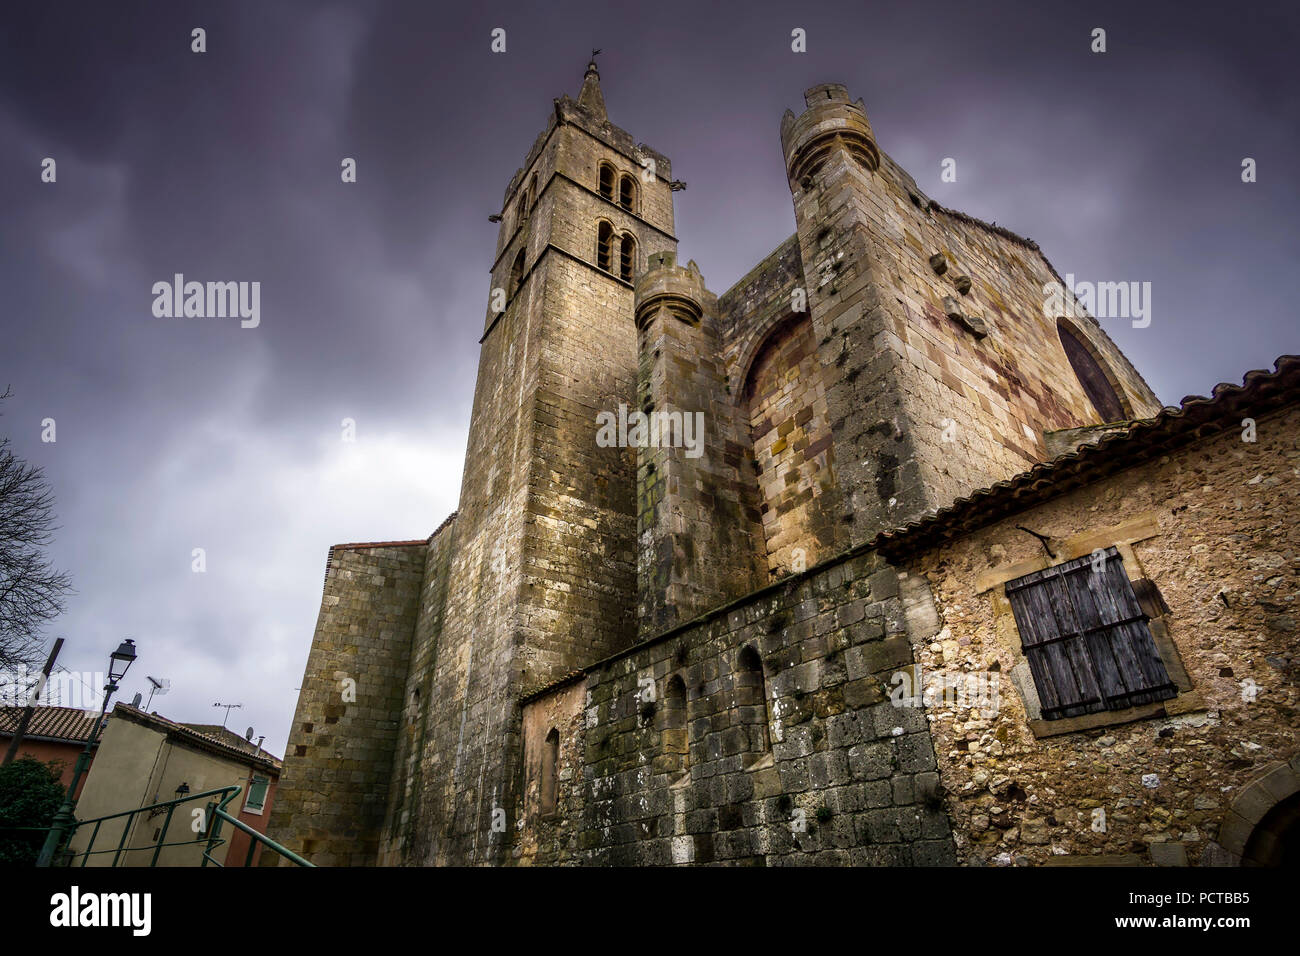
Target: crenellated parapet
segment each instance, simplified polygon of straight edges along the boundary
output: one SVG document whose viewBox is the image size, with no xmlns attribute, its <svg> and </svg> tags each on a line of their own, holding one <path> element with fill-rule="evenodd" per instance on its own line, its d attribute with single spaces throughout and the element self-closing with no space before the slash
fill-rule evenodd
<svg viewBox="0 0 1300 956">
<path fill-rule="evenodd" d="M 823 84 L 809 89 L 804 93 L 807 110 L 797 117 L 788 109 L 782 117 L 781 138 L 788 178 L 792 186 L 803 183 L 808 177 L 814 175 L 836 149 L 843 149 L 866 170 L 874 172 L 880 165 L 880 154 L 862 100 L 850 101 L 847 88 L 839 84 Z"/>
</svg>

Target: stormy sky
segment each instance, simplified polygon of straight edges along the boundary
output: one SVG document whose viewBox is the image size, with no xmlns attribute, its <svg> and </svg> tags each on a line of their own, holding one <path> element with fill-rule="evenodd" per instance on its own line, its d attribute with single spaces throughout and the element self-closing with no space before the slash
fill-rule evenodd
<svg viewBox="0 0 1300 956">
<path fill-rule="evenodd" d="M 435 3 L 8 3 L 0 16 L 0 384 L 13 386 L 0 421 L 16 452 L 47 471 L 61 527 L 50 553 L 77 589 L 47 636 L 66 636 L 62 665 L 95 672 L 123 636 L 135 638 L 141 654 L 121 693 L 147 691 L 146 673 L 172 682 L 152 708 L 178 721 L 221 722 L 213 702 L 243 703 L 228 725 L 251 726 L 282 754 L 319 605 L 326 551 L 333 542 L 424 538 L 456 506 L 496 230 L 488 221 L 560 93 L 576 96 L 590 50 L 597 46 L 609 119 L 673 160 L 679 245 L 719 294 L 795 230 L 778 139 L 779 117 L 814 83 L 839 81 L 863 99 L 880 144 L 937 201 L 1037 239 L 1058 270 L 1084 280 L 1151 282 L 1151 325 L 1138 330 L 1122 319 L 1102 323 L 1167 405 L 1299 350 L 1294 291 L 1300 105 L 1292 55 L 1300 36 L 1296 13 L 1246 4 L 745 3 L 476 3 L 455 11 Z M 154 317 L 152 286 L 178 273 L 199 281 L 260 281 L 260 321 Z M 357 159 L 358 182 L 341 183 L 341 158 Z M 206 29 L 207 53 L 191 53 L 192 28 Z M 941 160 L 956 159 L 957 182 L 940 182 Z M 1242 183 L 1242 158 L 1256 159 L 1258 182 Z M 1090 52 L 1093 28 L 1106 29 L 1106 53 Z M 806 30 L 807 53 L 791 52 L 792 29 Z M 506 52 L 490 52 L 493 28 L 506 29 Z M 57 182 L 41 182 L 44 158 L 57 161 Z M 356 442 L 341 441 L 343 418 L 356 421 Z M 56 442 L 42 442 L 42 420 L 56 420 Z M 193 573 L 193 549 L 205 549 L 206 572 Z"/>
</svg>

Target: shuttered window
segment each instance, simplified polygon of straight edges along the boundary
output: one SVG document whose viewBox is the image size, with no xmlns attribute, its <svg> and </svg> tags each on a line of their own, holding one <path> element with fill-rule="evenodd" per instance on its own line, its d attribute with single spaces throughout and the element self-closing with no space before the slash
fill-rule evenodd
<svg viewBox="0 0 1300 956">
<path fill-rule="evenodd" d="M 269 784 L 268 778 L 260 776 L 254 776 L 250 785 L 244 810 L 247 812 L 260 813 L 264 806 Z"/>
<path fill-rule="evenodd" d="M 1049 720 L 1111 710 L 1117 710 L 1172 698 L 1178 693 L 1163 664 L 1117 550 L 1112 547 L 1096 557 L 1086 556 L 1007 582 L 1006 591 L 1018 628 L 1024 653 L 1042 704 L 1042 718 Z"/>
</svg>

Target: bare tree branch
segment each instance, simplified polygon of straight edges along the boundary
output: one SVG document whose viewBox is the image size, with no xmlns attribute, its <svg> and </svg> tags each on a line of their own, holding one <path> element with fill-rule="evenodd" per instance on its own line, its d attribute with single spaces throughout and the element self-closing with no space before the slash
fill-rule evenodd
<svg viewBox="0 0 1300 956">
<path fill-rule="evenodd" d="M 39 666 L 42 656 L 41 630 L 64 610 L 64 599 L 71 589 L 71 581 L 66 573 L 54 569 L 44 554 L 55 530 L 53 494 L 41 469 L 12 454 L 9 437 L 0 437 L 0 669 L 15 670 L 24 666 Z M 0 401 L 12 395 L 7 387 Z"/>
</svg>

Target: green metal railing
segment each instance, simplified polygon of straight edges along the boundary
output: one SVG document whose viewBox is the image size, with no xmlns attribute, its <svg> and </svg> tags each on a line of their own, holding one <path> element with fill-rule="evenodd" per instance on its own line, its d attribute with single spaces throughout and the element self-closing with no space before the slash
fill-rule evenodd
<svg viewBox="0 0 1300 956">
<path fill-rule="evenodd" d="M 214 865 L 220 867 L 225 866 L 213 856 L 213 851 L 227 842 L 221 836 L 222 823 L 226 823 L 249 836 L 249 847 L 243 866 L 250 866 L 258 847 L 263 846 L 299 866 L 310 867 L 314 865 L 241 821 L 226 809 L 242 790 L 241 786 L 230 786 L 197 793 L 135 809 L 77 822 L 68 831 L 63 853 L 59 858 L 68 866 L 86 866 L 90 856 L 105 853 L 114 853 L 111 866 L 118 866 L 124 853 L 130 854 L 153 850 L 148 867 L 156 866 L 163 847 L 188 846 L 203 846 L 200 866 Z M 177 805 L 211 797 L 204 809 L 205 830 L 194 839 L 167 843 L 167 834 Z M 126 844 L 137 814 L 147 814 L 151 817 L 165 811 L 165 817 L 158 836 L 151 845 L 127 848 Z M 95 850 L 94 846 L 104 822 L 125 818 L 117 848 Z M 85 849 L 74 851 L 70 849 L 73 837 L 79 829 L 94 825 Z"/>
</svg>

